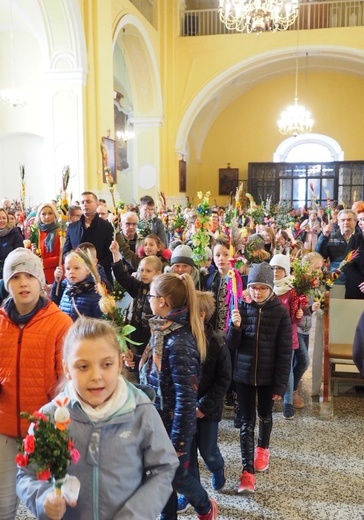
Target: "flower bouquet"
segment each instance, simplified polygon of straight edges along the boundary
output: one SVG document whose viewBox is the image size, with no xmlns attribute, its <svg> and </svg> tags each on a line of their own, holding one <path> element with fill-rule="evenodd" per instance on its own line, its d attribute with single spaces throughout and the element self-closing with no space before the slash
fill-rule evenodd
<svg viewBox="0 0 364 520">
<path fill-rule="evenodd" d="M 198 191 L 197 196 L 201 202 L 198 205 L 196 209 L 197 214 L 197 218 L 195 222 L 195 232 L 192 237 L 193 249 L 193 259 L 195 264 L 199 267 L 206 262 L 206 254 L 205 247 L 209 246 L 211 238 L 209 230 L 209 226 L 211 211 L 209 199 L 211 193 L 207 192 L 204 194 Z"/>
<path fill-rule="evenodd" d="M 355 250 L 351 250 L 341 262 L 338 268 L 334 270 L 331 274 L 331 276 L 334 282 L 338 277 L 339 277 L 342 272 L 348 265 L 351 262 L 359 255 L 359 250 L 357 249 Z"/>
<path fill-rule="evenodd" d="M 309 271 L 310 262 L 301 262 L 298 258 L 292 262 L 293 277 L 291 283 L 297 294 L 297 309 L 303 307 L 307 305 L 308 301 L 307 299 L 309 295 L 313 294 L 315 289 L 319 286 L 322 275 L 321 271 Z"/>
<path fill-rule="evenodd" d="M 15 458 L 15 460 L 19 467 L 26 467 L 31 466 L 35 471 L 37 480 L 52 481 L 57 495 L 62 495 L 62 485 L 64 484 L 67 474 L 67 468 L 70 463 L 77 463 L 80 458 L 80 455 L 67 431 L 67 427 L 71 421 L 69 412 L 66 406 L 69 401 L 67 397 L 62 401 L 56 400 L 57 408 L 54 414 L 54 422 L 49 415 L 36 411 L 32 414 L 21 412 L 20 417 L 29 421 L 32 425 L 31 432 L 21 442 L 19 452 Z M 70 479 L 77 480 L 71 502 L 77 502 L 79 487 L 79 481 L 74 477 L 69 477 Z"/>
</svg>

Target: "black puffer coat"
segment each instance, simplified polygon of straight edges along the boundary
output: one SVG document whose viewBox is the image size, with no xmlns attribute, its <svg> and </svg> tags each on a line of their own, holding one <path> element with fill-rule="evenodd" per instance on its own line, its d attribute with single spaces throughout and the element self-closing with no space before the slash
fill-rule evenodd
<svg viewBox="0 0 364 520">
<path fill-rule="evenodd" d="M 242 319 L 242 324 L 240 329 L 230 326 L 226 340 L 231 351 L 236 349 L 233 374 L 233 380 L 238 383 L 242 383 L 255 386 L 268 385 L 273 386 L 273 394 L 284 396 L 287 387 L 291 364 L 292 350 L 292 341 L 291 322 L 288 312 L 274 295 L 262 305 L 257 305 L 254 301 L 251 303 L 241 302 L 239 308 Z"/>
<path fill-rule="evenodd" d="M 224 339 L 219 336 L 213 329 L 212 324 L 206 324 L 207 356 L 201 367 L 201 378 L 198 391 L 198 399 L 197 406 L 206 416 L 200 420 L 221 421 L 223 405 L 223 399 L 230 385 L 232 376 L 231 357 Z"/>
<path fill-rule="evenodd" d="M 147 377 L 148 384 L 153 387 L 156 393 L 155 406 L 159 412 L 166 429 L 177 452 L 187 452 L 196 429 L 196 404 L 200 365 L 200 360 L 195 340 L 189 325 L 189 314 L 186 308 L 185 310 L 173 311 L 173 321 L 183 325 L 181 328 L 172 331 L 164 336 L 164 342 L 161 371 L 159 375 L 154 364 L 150 365 Z M 168 321 L 170 315 L 165 317 Z"/>
</svg>

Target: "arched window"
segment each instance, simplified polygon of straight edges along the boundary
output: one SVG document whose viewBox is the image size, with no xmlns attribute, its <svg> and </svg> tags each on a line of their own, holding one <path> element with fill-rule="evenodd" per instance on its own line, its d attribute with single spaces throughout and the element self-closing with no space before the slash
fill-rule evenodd
<svg viewBox="0 0 364 520">
<path fill-rule="evenodd" d="M 303 134 L 295 137 L 290 137 L 281 142 L 273 156 L 273 162 L 319 162 L 344 161 L 344 153 L 339 144 L 339 143 L 330 137 L 322 134 Z"/>
</svg>

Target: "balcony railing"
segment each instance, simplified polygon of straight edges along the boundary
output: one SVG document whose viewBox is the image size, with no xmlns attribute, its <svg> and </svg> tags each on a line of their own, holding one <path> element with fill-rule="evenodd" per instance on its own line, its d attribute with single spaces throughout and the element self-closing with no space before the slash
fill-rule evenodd
<svg viewBox="0 0 364 520">
<path fill-rule="evenodd" d="M 289 30 L 304 29 L 312 30 L 317 29 L 348 27 L 364 26 L 364 0 L 330 0 L 327 1 L 300 3 L 300 12 L 299 17 Z M 235 33 L 237 31 L 229 31 L 219 19 L 218 9 L 193 10 L 186 10 L 183 17 L 181 36 L 203 36 Z"/>
</svg>

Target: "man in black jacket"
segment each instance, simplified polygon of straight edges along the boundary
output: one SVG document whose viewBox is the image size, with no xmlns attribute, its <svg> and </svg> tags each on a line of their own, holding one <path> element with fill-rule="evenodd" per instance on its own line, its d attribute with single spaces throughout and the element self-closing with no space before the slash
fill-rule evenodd
<svg viewBox="0 0 364 520">
<path fill-rule="evenodd" d="M 63 255 L 77 248 L 80 243 L 85 242 L 90 242 L 96 247 L 98 262 L 104 269 L 108 280 L 113 283 L 111 268 L 112 259 L 112 255 L 109 248 L 113 239 L 113 228 L 109 222 L 100 218 L 96 210 L 99 204 L 98 197 L 92 192 L 86 191 L 81 194 L 81 199 L 80 203 L 83 214 L 78 221 L 70 223 L 67 229 L 66 241 L 63 250 Z"/>
</svg>

